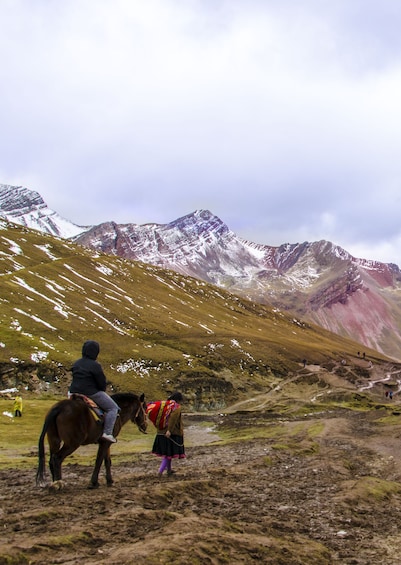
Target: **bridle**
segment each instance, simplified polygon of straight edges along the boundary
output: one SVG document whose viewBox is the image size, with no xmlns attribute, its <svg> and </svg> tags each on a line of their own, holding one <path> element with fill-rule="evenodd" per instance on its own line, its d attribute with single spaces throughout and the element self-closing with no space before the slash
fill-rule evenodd
<svg viewBox="0 0 401 565">
<path fill-rule="evenodd" d="M 146 410 L 144 407 L 145 402 L 139 402 L 139 404 L 138 408 L 134 417 L 134 419 L 139 431 L 145 434 L 146 434 L 147 420 Z M 141 413 L 142 413 L 142 418 L 141 423 L 142 424 L 138 423 L 138 419 Z M 142 429 L 141 425 L 144 425 L 145 429 Z"/>
</svg>

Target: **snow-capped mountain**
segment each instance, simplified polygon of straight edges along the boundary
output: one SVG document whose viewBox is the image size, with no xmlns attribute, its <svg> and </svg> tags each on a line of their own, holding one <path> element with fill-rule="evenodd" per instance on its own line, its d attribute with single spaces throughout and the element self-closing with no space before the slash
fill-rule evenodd
<svg viewBox="0 0 401 565">
<path fill-rule="evenodd" d="M 113 222 L 104 223 L 94 227 L 76 238 L 79 243 L 99 251 L 149 263 L 202 279 L 212 283 L 225 286 L 227 279 L 251 279 L 268 259 L 270 248 L 249 243 L 239 238 L 217 217 L 208 211 L 200 210 L 165 225 L 153 224 L 139 225 L 133 224 L 119 225 Z"/>
<path fill-rule="evenodd" d="M 217 217 L 207 210 L 199 210 L 165 225 L 155 224 L 140 225 L 132 224 L 119 225 L 113 222 L 104 223 L 94 227 L 74 238 L 79 243 L 98 251 L 148 263 L 166 268 L 235 290 L 248 290 L 253 295 L 269 292 L 270 286 L 273 293 L 304 290 L 313 287 L 334 269 L 338 273 L 346 267 L 347 293 L 351 293 L 362 284 L 357 275 L 360 269 L 369 272 L 383 286 L 391 285 L 400 275 L 399 268 L 395 265 L 355 258 L 345 250 L 327 241 L 308 243 L 284 244 L 278 247 L 253 243 L 238 237 Z M 327 303 L 321 292 L 314 304 Z"/>
<path fill-rule="evenodd" d="M 253 243 L 239 238 L 217 217 L 207 210 L 199 210 L 166 225 L 153 224 L 141 225 L 129 224 L 121 225 L 111 222 L 98 225 L 77 237 L 76 241 L 95 250 L 159 266 L 212 283 L 257 302 L 272 304 L 284 310 L 288 310 L 335 333 L 345 336 L 392 356 L 399 357 L 399 346 L 401 342 L 401 309 L 399 305 L 401 290 L 401 273 L 397 265 L 355 258 L 345 250 L 327 241 L 284 244 L 278 247 Z"/>
<path fill-rule="evenodd" d="M 400 358 L 401 332 L 401 272 L 397 265 L 356 258 L 343 249 L 327 241 L 284 244 L 278 247 L 253 243 L 240 238 L 217 217 L 207 210 L 198 210 L 168 224 L 124 225 L 109 222 L 88 228 L 75 226 L 48 209 L 39 194 L 20 187 L 7 187 L 0 184 L 0 212 L 9 220 L 75 241 L 94 250 L 162 267 L 209 282 L 257 302 L 272 304 L 283 310 L 288 310 L 335 333 L 352 339 L 395 358 Z"/>
<path fill-rule="evenodd" d="M 53 235 L 63 238 L 69 238 L 78 235 L 89 227 L 78 226 L 63 218 L 49 208 L 42 198 L 39 193 L 20 186 L 13 186 L 0 184 L 0 217 L 12 222 Z"/>
</svg>

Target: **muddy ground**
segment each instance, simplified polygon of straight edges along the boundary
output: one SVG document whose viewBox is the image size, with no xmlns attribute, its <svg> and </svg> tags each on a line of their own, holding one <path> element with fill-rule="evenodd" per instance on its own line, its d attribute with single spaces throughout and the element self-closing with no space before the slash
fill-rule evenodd
<svg viewBox="0 0 401 565">
<path fill-rule="evenodd" d="M 139 564 L 237 564 L 260 563 L 289 565 L 302 564 L 394 564 L 401 563 L 401 473 L 400 428 L 396 417 L 393 427 L 381 425 L 382 411 L 356 412 L 337 410 L 329 413 L 306 417 L 301 421 L 279 422 L 273 418 L 269 421 L 266 414 L 187 415 L 184 422 L 193 447 L 187 447 L 187 460 L 174 463 L 176 474 L 159 480 L 157 473 L 157 458 L 148 453 L 134 454 L 131 462 L 113 465 L 114 487 L 107 488 L 102 475 L 100 489 L 89 490 L 90 467 L 66 463 L 64 467 L 65 488 L 59 492 L 35 486 L 33 471 L 0 471 L 0 564 Z M 249 440 L 223 445 L 209 443 L 217 438 L 205 429 L 205 420 L 218 430 L 240 430 L 250 423 L 256 427 L 287 425 L 291 441 L 286 443 L 276 437 Z M 316 432 L 305 432 L 305 423 Z"/>
</svg>

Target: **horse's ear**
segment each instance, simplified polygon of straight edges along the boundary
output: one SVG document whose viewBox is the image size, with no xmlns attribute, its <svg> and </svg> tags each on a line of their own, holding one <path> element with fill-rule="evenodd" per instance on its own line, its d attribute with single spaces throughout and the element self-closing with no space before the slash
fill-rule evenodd
<svg viewBox="0 0 401 565">
<path fill-rule="evenodd" d="M 145 393 L 142 393 L 140 397 L 140 402 L 143 403 L 145 398 Z"/>
</svg>

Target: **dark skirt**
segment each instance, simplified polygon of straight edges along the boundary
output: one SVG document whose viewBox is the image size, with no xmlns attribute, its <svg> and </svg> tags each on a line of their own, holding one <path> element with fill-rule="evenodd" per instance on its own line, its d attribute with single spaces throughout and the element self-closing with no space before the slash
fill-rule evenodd
<svg viewBox="0 0 401 565">
<path fill-rule="evenodd" d="M 172 435 L 168 438 L 162 434 L 157 434 L 155 438 L 152 450 L 152 453 L 158 456 L 162 457 L 166 457 L 170 459 L 179 458 L 186 458 L 185 449 L 183 440 L 183 436 L 177 435 Z"/>
</svg>

